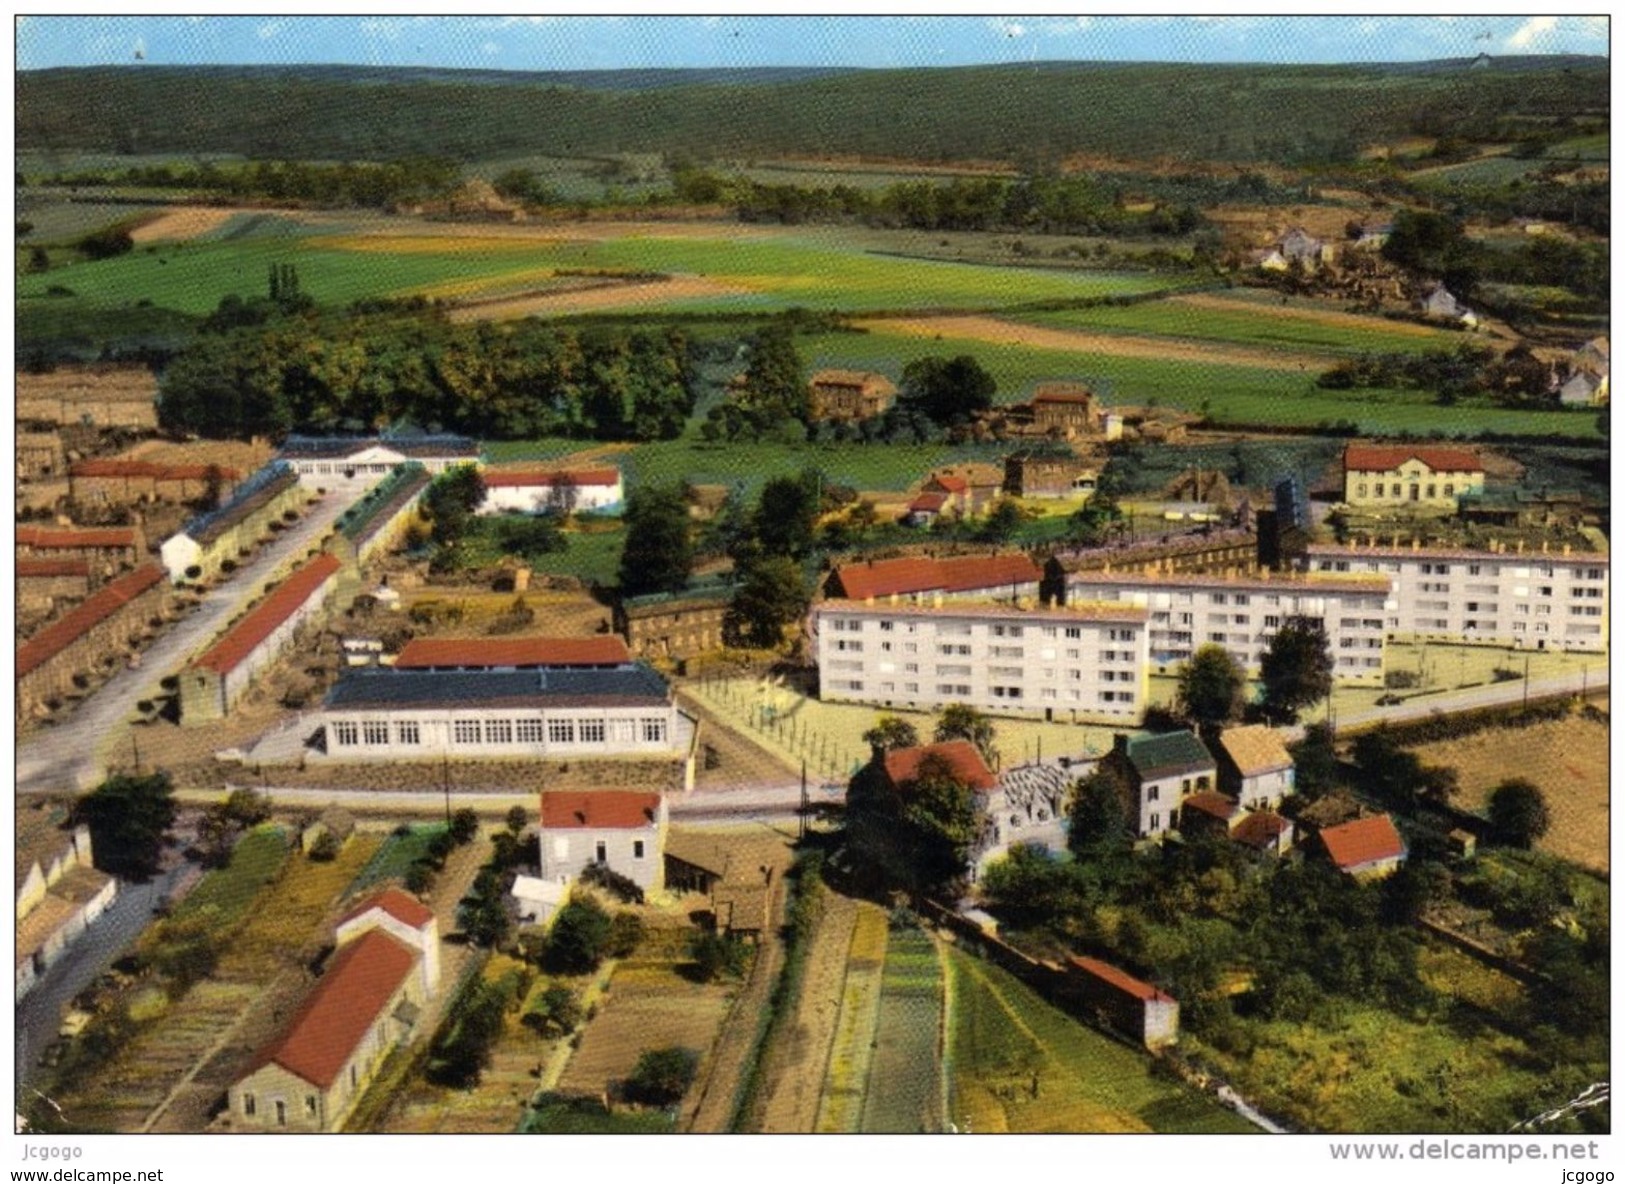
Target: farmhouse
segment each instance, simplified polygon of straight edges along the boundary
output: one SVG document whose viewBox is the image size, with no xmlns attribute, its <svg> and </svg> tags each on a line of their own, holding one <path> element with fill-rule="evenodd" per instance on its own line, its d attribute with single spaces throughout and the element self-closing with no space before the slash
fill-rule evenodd
<svg viewBox="0 0 1625 1184">
<path fill-rule="evenodd" d="M 1384 614 L 1385 628 L 1390 636 L 1584 652 L 1606 652 L 1608 635 L 1609 561 L 1606 554 L 1514 550 L 1478 551 L 1448 548 L 1380 547 L 1370 546 L 1309 544 L 1303 563 L 1309 572 L 1333 574 L 1378 574 L 1392 582 L 1393 590 Z"/>
<path fill-rule="evenodd" d="M 69 466 L 69 495 L 84 504 L 126 506 L 148 501 L 186 502 L 202 497 L 211 491 L 227 497 L 243 478 L 237 469 L 217 465 L 164 463 L 135 459 L 105 458 L 77 461 Z"/>
<path fill-rule="evenodd" d="M 1360 507 L 1396 507 L 1405 506 L 1456 509 L 1461 498 L 1483 496 L 1486 469 L 1475 453 L 1457 447 L 1349 445 L 1344 451 L 1344 502 Z"/>
<path fill-rule="evenodd" d="M 1001 598 L 1011 602 L 1036 598 L 1041 573 L 1031 559 L 1021 552 L 979 556 L 945 557 L 911 556 L 846 564 L 835 568 L 826 583 L 827 596 L 870 602 L 907 603 L 946 600 Z"/>
<path fill-rule="evenodd" d="M 50 700 L 63 698 L 75 689 L 75 677 L 123 660 L 131 647 L 146 633 L 151 619 L 162 615 L 167 591 L 162 567 L 151 564 L 113 580 L 62 617 L 51 623 L 17 650 L 15 662 L 17 719 L 38 713 Z"/>
<path fill-rule="evenodd" d="M 339 923 L 335 936 L 337 948 L 324 974 L 279 1035 L 257 1053 L 244 1076 L 228 1089 L 227 1107 L 232 1127 L 252 1130 L 318 1132 L 338 1130 L 393 1049 L 415 1036 L 421 1010 L 438 989 L 438 929 L 433 913 L 414 898 L 393 887 L 370 899 Z"/>
<path fill-rule="evenodd" d="M 1294 827 L 1291 821 L 1270 810 L 1249 811 L 1229 833 L 1233 841 L 1263 854 L 1284 855 L 1292 848 L 1294 837 Z"/>
<path fill-rule="evenodd" d="M 16 372 L 16 420 L 20 423 L 33 423 L 150 429 L 157 428 L 156 400 L 158 391 L 156 376 L 146 366 L 60 365 L 46 374 Z"/>
<path fill-rule="evenodd" d="M 1420 308 L 1423 315 L 1430 319 L 1454 321 L 1470 328 L 1478 326 L 1478 317 L 1441 284 L 1433 287 L 1420 303 Z"/>
<path fill-rule="evenodd" d="M 1284 799 L 1295 792 L 1295 765 L 1278 732 L 1262 724 L 1225 728 L 1219 739 L 1219 786 L 1248 810 L 1277 809 Z"/>
<path fill-rule="evenodd" d="M 60 435 L 56 432 L 31 432 L 19 430 L 16 434 L 16 479 L 21 481 L 49 478 L 60 474 L 68 467 Z"/>
<path fill-rule="evenodd" d="M 79 559 L 90 563 L 92 579 L 99 579 L 138 564 L 146 554 L 146 542 L 139 524 L 126 527 L 52 527 L 18 524 L 14 536 L 17 558 L 33 557 L 58 560 Z"/>
<path fill-rule="evenodd" d="M 921 492 L 908 502 L 903 520 L 910 526 L 930 526 L 945 514 L 952 512 L 952 494 L 946 491 L 933 490 Z"/>
<path fill-rule="evenodd" d="M 400 466 L 341 515 L 336 524 L 338 533 L 328 542 L 328 549 L 357 575 L 375 559 L 398 548 L 418 517 L 417 508 L 431 481 L 428 471 L 414 461 Z"/>
<path fill-rule="evenodd" d="M 1339 870 L 1359 880 L 1379 879 L 1391 874 L 1406 858 L 1409 851 L 1388 814 L 1377 814 L 1319 830 L 1319 847 Z"/>
<path fill-rule="evenodd" d="M 1145 609 L 1110 602 L 1044 609 L 962 601 L 941 604 L 880 604 L 830 600 L 813 609 L 814 641 L 821 699 L 931 710 L 953 702 L 999 712 L 1057 718 L 1139 722 L 1147 698 L 1148 634 Z"/>
<path fill-rule="evenodd" d="M 918 779 L 922 763 L 932 759 L 943 762 L 956 780 L 976 794 L 985 794 L 997 788 L 997 780 L 974 745 L 962 738 L 936 743 L 889 750 L 881 756 L 881 765 L 887 783 L 894 793 L 902 793 Z"/>
<path fill-rule="evenodd" d="M 1065 498 L 1085 500 L 1094 493 L 1099 474 L 1098 466 L 1070 453 L 1045 453 L 1022 451 L 1007 457 L 1005 463 L 1004 491 L 1012 496 L 1036 498 Z"/>
<path fill-rule="evenodd" d="M 871 418 L 884 413 L 896 398 L 897 388 L 891 380 L 878 373 L 836 369 L 825 369 L 812 374 L 808 384 L 810 418 L 814 420 L 855 421 Z"/>
<path fill-rule="evenodd" d="M 94 868 L 89 826 L 66 827 L 67 813 L 58 807 L 44 805 L 17 809 L 15 880 L 16 895 L 15 998 L 19 1001 L 34 987 L 39 976 L 60 958 L 70 944 L 100 917 L 117 893 L 116 879 Z"/>
<path fill-rule="evenodd" d="M 91 566 L 84 558 L 22 558 L 15 561 L 15 572 L 18 614 L 48 614 L 61 605 L 81 601 L 89 595 L 91 587 Z"/>
<path fill-rule="evenodd" d="M 1077 775 L 1055 764 L 1031 763 L 1001 770 L 996 788 L 978 798 L 986 817 L 986 824 L 975 858 L 976 878 L 991 861 L 1006 855 L 1014 845 L 1038 846 L 1057 853 L 1066 849 L 1066 803 L 1072 779 Z"/>
<path fill-rule="evenodd" d="M 1564 406 L 1595 406 L 1607 402 L 1607 375 L 1600 377 L 1580 369 L 1558 387 L 1558 402 Z"/>
<path fill-rule="evenodd" d="M 1068 959 L 1063 989 L 1066 995 L 1113 1028 L 1138 1040 L 1148 1048 L 1165 1047 L 1177 1042 L 1179 1011 L 1177 1001 L 1149 984 L 1112 965 L 1091 957 L 1073 956 Z"/>
<path fill-rule="evenodd" d="M 1334 678 L 1344 684 L 1381 686 L 1392 592 L 1383 575 L 1329 577 L 1304 574 L 1278 577 L 1264 571 L 1257 576 L 1171 575 L 1120 575 L 1102 571 L 1071 573 L 1067 578 L 1067 600 L 1113 601 L 1137 606 L 1149 612 L 1149 654 L 1159 673 L 1167 674 L 1205 644 L 1221 644 L 1248 672 L 1256 671 L 1276 632 L 1287 619 L 1296 616 L 1317 619 L 1324 624 L 1334 656 Z"/>
<path fill-rule="evenodd" d="M 486 492 L 485 498 L 478 510 L 479 514 L 520 513 L 535 514 L 603 511 L 618 508 L 625 497 L 620 470 L 612 467 L 569 470 L 487 469 L 482 475 Z"/>
<path fill-rule="evenodd" d="M 1101 435 L 1103 411 L 1091 390 L 1083 384 L 1064 382 L 1038 384 L 1029 405 L 1034 429 L 1052 437 L 1067 439 Z"/>
<path fill-rule="evenodd" d="M 1330 245 L 1311 235 L 1301 227 L 1293 227 L 1280 237 L 1273 246 L 1288 266 L 1296 264 L 1306 271 L 1312 272 L 1333 261 L 1334 251 Z"/>
<path fill-rule="evenodd" d="M 277 454 L 307 486 L 332 485 L 340 481 L 371 480 L 386 474 L 403 463 L 416 461 L 433 476 L 459 464 L 479 464 L 480 448 L 474 441 L 462 436 L 402 432 L 368 437 L 310 437 L 290 434 Z"/>
<path fill-rule="evenodd" d="M 622 599 L 614 609 L 614 628 L 624 637 L 632 654 L 639 659 L 681 660 L 721 648 L 723 644 L 723 624 L 733 598 L 733 588 L 727 584 L 692 585 L 683 592 L 672 594 L 658 593 Z"/>
<path fill-rule="evenodd" d="M 1214 789 L 1218 769 L 1213 758 L 1196 734 L 1186 730 L 1163 734 L 1132 737 L 1122 733 L 1114 735 L 1113 746 L 1100 763 L 1124 779 L 1135 807 L 1136 833 L 1141 838 L 1160 837 L 1176 827 L 1181 810 L 1190 796 Z"/>
<path fill-rule="evenodd" d="M 297 568 L 205 650 L 180 676 L 182 721 L 191 725 L 224 718 L 262 670 L 272 663 L 294 640 L 303 625 L 317 615 L 336 587 L 341 564 L 332 554 L 322 553 Z"/>
<path fill-rule="evenodd" d="M 209 579 L 223 572 L 225 563 L 235 563 L 255 547 L 272 524 L 288 512 L 298 512 L 308 497 L 292 469 L 273 461 L 238 486 L 231 498 L 217 509 L 194 518 L 180 532 L 166 540 L 160 548 L 161 559 L 173 582 Z"/>
<path fill-rule="evenodd" d="M 461 758 L 579 759 L 624 756 L 686 757 L 694 735 L 695 722 L 676 708 L 667 681 L 644 665 L 606 669 L 481 670 L 463 672 L 346 668 L 328 694 L 321 713 L 326 759 L 344 761 L 415 760 Z"/>
<path fill-rule="evenodd" d="M 540 877 L 545 881 L 570 882 L 590 865 L 600 865 L 635 882 L 645 892 L 660 891 L 664 882 L 664 848 L 668 819 L 666 802 L 662 794 L 631 791 L 599 790 L 580 792 L 543 791 L 540 800 Z"/>
<path fill-rule="evenodd" d="M 1074 573 L 1110 571 L 1125 574 L 1255 574 L 1258 568 L 1258 537 L 1249 529 L 1216 530 L 1206 527 L 1191 532 L 1056 553 L 1046 561 L 1040 592 L 1046 603 L 1066 603 L 1068 578 Z"/>
<path fill-rule="evenodd" d="M 632 658 L 623 640 L 612 633 L 588 637 L 546 637 L 532 636 L 466 639 L 413 639 L 405 645 L 392 664 L 396 670 L 520 670 L 582 668 L 612 668 L 631 664 Z"/>
</svg>

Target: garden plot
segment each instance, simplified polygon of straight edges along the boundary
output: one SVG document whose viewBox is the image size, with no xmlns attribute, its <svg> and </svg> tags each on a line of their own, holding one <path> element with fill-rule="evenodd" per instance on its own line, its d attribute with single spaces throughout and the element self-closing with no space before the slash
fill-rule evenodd
<svg viewBox="0 0 1625 1184">
<path fill-rule="evenodd" d="M 860 1130 L 878 1020 L 883 968 L 888 936 L 888 915 L 876 904 L 861 901 L 846 964 L 846 977 L 841 997 L 840 1013 L 815 1129 L 821 1133 L 854 1133 Z"/>
<path fill-rule="evenodd" d="M 919 929 L 911 928 L 892 933 L 886 953 L 880 993 L 876 1039 L 862 1110 L 863 1133 L 906 1133 L 937 1132 L 943 1129 L 940 1055 L 944 989 L 942 965 L 932 938 Z"/>
</svg>

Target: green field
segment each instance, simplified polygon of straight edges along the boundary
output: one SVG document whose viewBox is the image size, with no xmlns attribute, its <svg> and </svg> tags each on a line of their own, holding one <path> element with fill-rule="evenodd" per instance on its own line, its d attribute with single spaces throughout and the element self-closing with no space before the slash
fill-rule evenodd
<svg viewBox="0 0 1625 1184">
<path fill-rule="evenodd" d="M 259 892 L 279 874 L 289 853 L 288 834 L 281 827 L 266 825 L 249 832 L 237 843 L 228 866 L 208 872 L 175 908 L 172 920 L 179 921 L 201 915 L 211 915 L 214 928 L 227 930 L 244 915 Z"/>
<path fill-rule="evenodd" d="M 1322 390 L 1314 385 L 1313 376 L 1287 371 L 1134 358 L 999 344 L 964 338 L 922 338 L 888 331 L 880 324 L 864 335 L 838 334 L 802 339 L 800 345 L 809 366 L 837 365 L 886 369 L 929 353 L 974 356 L 998 381 L 997 403 L 1021 401 L 1038 381 L 1069 378 L 1092 383 L 1108 403 L 1167 406 L 1200 413 L 1205 403 L 1213 424 L 1271 424 L 1304 428 L 1348 419 L 1369 435 L 1412 433 L 1440 436 L 1470 436 L 1482 432 L 1598 439 L 1594 413 L 1551 411 L 1528 412 L 1473 406 L 1439 407 L 1423 392 L 1371 390 L 1344 392 Z"/>
<path fill-rule="evenodd" d="M 412 864 L 427 855 L 427 849 L 434 836 L 446 829 L 444 824 L 412 824 L 406 834 L 392 834 L 361 870 L 349 888 L 350 893 L 357 893 L 373 885 L 404 877 Z"/>
<path fill-rule="evenodd" d="M 1231 309 L 1219 310 L 1153 300 L 1129 306 L 1103 307 L 1023 315 L 1020 320 L 1050 326 L 1258 346 L 1311 353 L 1416 352 L 1429 348 L 1451 348 L 1461 337 L 1441 331 L 1421 335 L 1399 330 L 1379 317 L 1366 318 L 1367 325 L 1328 325 L 1293 316 L 1274 316 L 1265 306 L 1249 301 L 1236 300 Z"/>
<path fill-rule="evenodd" d="M 1149 1058 L 1071 1019 L 1005 971 L 960 950 L 948 950 L 951 1003 L 947 1052 L 950 1069 L 950 1120 L 960 1129 L 974 1132 L 1071 1133 L 1141 1132 L 1223 1134 L 1253 1131 L 1247 1122 L 1186 1086 L 1152 1076 Z"/>
<path fill-rule="evenodd" d="M 916 928 L 891 933 L 883 967 L 876 1038 L 864 1100 L 861 1129 L 863 1133 L 915 1133 L 942 1129 L 940 1077 L 936 1057 L 942 1010 L 943 970 L 932 939 Z"/>
<path fill-rule="evenodd" d="M 1038 301 L 1060 301 L 1161 290 L 1170 284 L 1166 276 L 1009 268 L 871 255 L 816 237 L 729 238 L 723 230 L 714 239 L 631 237 L 602 242 L 559 242 L 537 239 L 401 235 L 266 237 L 156 244 L 114 259 L 79 263 L 19 279 L 18 298 L 25 304 L 53 285 L 70 287 L 84 303 L 101 306 L 130 304 L 143 299 L 184 312 L 207 313 L 227 294 L 260 294 L 271 263 L 294 263 L 304 290 L 324 305 L 343 305 L 362 298 L 419 294 L 437 297 L 490 296 L 544 285 L 558 269 L 679 274 L 702 277 L 732 291 L 638 306 L 637 311 L 770 311 L 794 306 L 858 312 L 898 309 L 995 308 Z"/>
</svg>

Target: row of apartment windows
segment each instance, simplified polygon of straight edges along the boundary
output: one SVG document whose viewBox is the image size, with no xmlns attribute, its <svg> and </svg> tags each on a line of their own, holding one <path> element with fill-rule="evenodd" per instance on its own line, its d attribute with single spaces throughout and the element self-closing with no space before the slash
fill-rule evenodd
<svg viewBox="0 0 1625 1184">
<path fill-rule="evenodd" d="M 640 719 L 625 718 L 599 719 L 457 719 L 452 722 L 452 741 L 458 745 L 501 744 L 540 744 L 544 737 L 549 744 L 603 744 L 607 740 L 617 744 L 646 743 L 665 743 L 668 721 L 654 716 Z M 336 747 L 381 746 L 391 743 L 390 721 L 372 720 L 360 721 L 338 720 L 331 724 L 331 734 Z M 402 720 L 393 723 L 394 744 L 407 747 L 423 744 L 420 722 Z"/>
<path fill-rule="evenodd" d="M 1368 496 L 1381 497 L 1389 496 L 1403 499 L 1406 495 L 1406 486 L 1402 483 L 1374 483 L 1374 493 L 1368 494 L 1368 484 L 1357 484 L 1357 497 L 1364 498 Z M 1438 487 L 1435 483 L 1426 485 L 1425 496 L 1430 499 L 1438 496 Z M 1446 482 L 1443 486 L 1443 496 L 1449 497 L 1455 495 L 1455 484 Z M 1414 483 L 1409 486 L 1411 500 L 1417 500 L 1420 496 L 1420 485 Z M 1393 492 L 1385 493 L 1390 484 Z"/>
<path fill-rule="evenodd" d="M 1516 578 L 1529 578 L 1533 575 L 1543 578 L 1555 578 L 1556 569 L 1553 564 L 1494 569 L 1491 574 L 1503 575 L 1509 574 Z M 1353 565 L 1355 570 L 1374 572 L 1400 573 L 1404 567 L 1400 562 L 1368 560 Z M 1316 562 L 1316 569 L 1323 572 L 1350 572 L 1351 561 L 1321 559 Z M 1450 575 L 1453 565 L 1446 563 L 1424 562 L 1418 565 L 1421 575 Z M 1574 578 L 1597 581 L 1605 579 L 1605 569 L 1598 567 L 1575 569 Z M 1485 564 L 1466 564 L 1466 574 L 1474 577 L 1484 575 Z M 1438 585 L 1438 590 L 1447 590 L 1448 585 Z"/>
</svg>

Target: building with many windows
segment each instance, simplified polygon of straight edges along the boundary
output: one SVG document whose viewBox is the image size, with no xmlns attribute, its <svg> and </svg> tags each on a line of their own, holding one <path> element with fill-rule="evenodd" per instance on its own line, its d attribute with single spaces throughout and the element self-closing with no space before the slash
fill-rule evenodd
<svg viewBox="0 0 1625 1184">
<path fill-rule="evenodd" d="M 813 610 L 821 699 L 930 710 L 955 702 L 1003 713 L 1042 715 L 1045 719 L 1139 721 L 1146 703 L 1148 662 L 1146 609 L 1122 604 L 1079 604 L 1067 607 L 1023 609 L 995 603 L 952 602 L 941 605 L 871 605 L 855 601 L 826 601 Z"/>
<path fill-rule="evenodd" d="M 1373 508 L 1406 506 L 1455 509 L 1461 497 L 1483 495 L 1485 484 L 1485 467 L 1477 455 L 1467 449 L 1424 446 L 1380 446 L 1349 444 L 1344 453 L 1344 501 L 1350 505 Z"/>
<path fill-rule="evenodd" d="M 660 793 L 623 790 L 595 790 L 587 791 L 545 791 L 540 796 L 540 878 L 547 882 L 571 882 L 590 866 L 601 866 L 632 881 L 647 892 L 660 890 L 664 882 L 664 847 L 668 821 L 667 803 Z"/>
<path fill-rule="evenodd" d="M 1102 758 L 1101 767 L 1114 773 L 1129 787 L 1138 837 L 1157 838 L 1180 826 L 1180 814 L 1190 798 L 1211 795 L 1217 784 L 1217 763 L 1199 738 L 1190 731 L 1179 731 L 1154 735 L 1132 736 L 1116 733 L 1112 750 Z"/>
<path fill-rule="evenodd" d="M 1599 653 L 1607 650 L 1609 566 L 1608 555 L 1588 552 L 1470 551 L 1462 549 L 1310 544 L 1304 561 L 1311 574 L 1382 576 L 1394 585 L 1384 622 L 1388 635 L 1409 638 Z"/>
<path fill-rule="evenodd" d="M 382 668 L 348 668 L 329 692 L 321 713 L 327 759 L 344 761 L 486 758 L 556 759 L 630 756 L 686 758 L 694 733 L 694 721 L 677 710 L 666 681 L 645 665 L 615 668 L 458 671 L 394 670 Z"/>
<path fill-rule="evenodd" d="M 1272 576 L 1267 573 L 1251 576 L 1120 574 L 1103 571 L 1079 571 L 1067 576 L 1067 596 L 1137 605 L 1149 613 L 1149 654 L 1158 674 L 1171 673 L 1204 644 L 1220 644 L 1249 672 L 1255 672 L 1275 633 L 1289 617 L 1310 617 L 1324 623 L 1334 658 L 1334 678 L 1343 683 L 1382 685 L 1384 646 L 1393 609 L 1389 581 L 1378 575 L 1323 577 L 1318 575 Z"/>
</svg>

